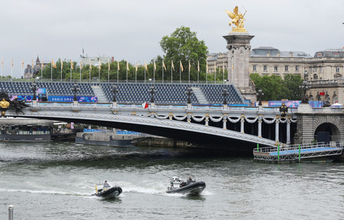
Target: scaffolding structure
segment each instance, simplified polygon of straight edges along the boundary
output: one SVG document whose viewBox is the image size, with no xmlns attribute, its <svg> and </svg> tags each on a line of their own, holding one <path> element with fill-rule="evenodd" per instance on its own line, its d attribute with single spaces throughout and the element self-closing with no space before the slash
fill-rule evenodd
<svg viewBox="0 0 344 220">
<path fill-rule="evenodd" d="M 253 151 L 254 161 L 275 162 L 279 163 L 280 162 L 300 162 L 303 160 L 310 160 L 320 158 L 330 158 L 335 156 L 342 155 L 343 151 L 343 142 L 333 142 L 333 141 L 329 143 L 320 143 L 304 145 L 294 145 L 282 146 L 278 145 L 277 147 L 267 147 L 259 148 L 259 144 Z"/>
</svg>

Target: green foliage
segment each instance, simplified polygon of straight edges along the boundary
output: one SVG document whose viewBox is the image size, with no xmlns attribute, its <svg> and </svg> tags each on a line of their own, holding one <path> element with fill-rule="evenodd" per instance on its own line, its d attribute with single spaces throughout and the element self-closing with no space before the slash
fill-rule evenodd
<svg viewBox="0 0 344 220">
<path fill-rule="evenodd" d="M 266 75 L 262 76 L 256 73 L 250 75 L 251 80 L 253 81 L 256 87 L 256 91 L 261 90 L 263 91 L 264 95 L 261 100 L 279 100 L 283 99 L 294 100 L 301 100 L 302 92 L 299 86 L 302 85 L 302 80 L 300 75 L 294 75 L 290 74 L 286 75 L 283 80 L 280 76 L 273 75 L 269 76 Z"/>
<path fill-rule="evenodd" d="M 160 42 L 160 46 L 165 54 L 163 58 L 165 60 L 165 64 L 171 72 L 171 62 L 173 62 L 174 70 L 172 70 L 174 79 L 180 79 L 180 71 L 182 76 L 182 80 L 188 80 L 189 70 L 191 76 L 191 80 L 196 81 L 198 72 L 198 63 L 199 61 L 200 72 L 205 72 L 206 66 L 206 54 L 208 53 L 208 49 L 205 45 L 205 42 L 197 39 L 196 32 L 191 32 L 190 28 L 182 26 L 176 29 L 170 36 L 164 36 Z M 180 61 L 182 62 L 183 70 L 180 66 Z M 200 76 L 204 76 L 204 74 L 200 74 Z M 205 76 L 204 78 L 199 80 L 205 80 Z M 190 63 L 190 71 L 189 68 L 189 61 Z"/>
</svg>

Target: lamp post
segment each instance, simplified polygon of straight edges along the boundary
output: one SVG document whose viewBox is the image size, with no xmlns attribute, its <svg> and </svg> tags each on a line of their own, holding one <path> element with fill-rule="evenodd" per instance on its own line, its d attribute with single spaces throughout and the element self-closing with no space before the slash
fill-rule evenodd
<svg viewBox="0 0 344 220">
<path fill-rule="evenodd" d="M 262 102 L 261 101 L 262 97 L 264 94 L 262 90 L 260 88 L 257 93 L 257 96 L 259 101 L 258 105 L 261 106 L 262 106 Z"/>
<path fill-rule="evenodd" d="M 150 101 L 153 106 L 154 104 L 154 92 L 155 94 L 157 90 L 155 90 L 154 86 L 151 86 L 149 90 L 148 91 L 151 95 L 151 100 Z"/>
<path fill-rule="evenodd" d="M 80 90 L 77 84 L 75 82 L 73 86 L 71 89 L 74 94 L 74 98 L 73 101 L 76 102 L 78 101 L 76 95 L 76 93 Z"/>
<path fill-rule="evenodd" d="M 190 85 L 185 92 L 186 93 L 188 97 L 187 100 L 187 104 L 190 105 L 191 105 L 191 96 L 193 93 L 193 91 Z"/>
<path fill-rule="evenodd" d="M 36 101 L 36 96 L 37 86 L 35 80 L 32 84 L 31 89 L 33 92 L 33 96 L 32 101 Z"/>
<path fill-rule="evenodd" d="M 118 90 L 115 85 L 114 85 L 112 89 L 113 95 L 113 102 L 116 103 L 116 94 L 118 91 Z"/>
<path fill-rule="evenodd" d="M 304 78 L 303 82 L 301 86 L 298 87 L 303 90 L 303 95 L 301 103 L 305 104 L 308 103 L 308 99 L 306 95 L 307 88 L 308 89 L 311 87 L 307 85 L 308 76 L 308 72 L 306 69 L 304 73 Z"/>
<path fill-rule="evenodd" d="M 227 105 L 227 101 L 226 98 L 229 94 L 229 93 L 227 89 L 223 89 L 222 95 L 223 97 L 223 104 L 224 106 Z"/>
</svg>

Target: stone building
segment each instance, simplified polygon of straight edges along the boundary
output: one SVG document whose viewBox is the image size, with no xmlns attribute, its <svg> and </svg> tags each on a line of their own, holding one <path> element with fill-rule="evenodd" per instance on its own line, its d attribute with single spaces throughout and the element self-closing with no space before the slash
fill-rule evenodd
<svg viewBox="0 0 344 220">
<path fill-rule="evenodd" d="M 26 68 L 24 70 L 24 74 L 23 78 L 25 79 L 29 79 L 37 76 L 41 69 L 42 68 L 42 64 L 45 66 L 49 63 L 42 63 L 40 60 L 38 56 L 37 55 L 36 62 L 31 65 L 28 64 Z"/>
<path fill-rule="evenodd" d="M 324 80 L 330 80 L 342 78 L 344 75 L 344 49 L 335 49 L 319 51 L 312 56 L 302 51 L 281 51 L 272 47 L 259 47 L 251 50 L 249 61 L 249 74 L 256 73 L 263 75 L 278 75 L 282 77 L 287 74 L 297 74 L 303 77 L 306 70 L 309 75 L 309 81 Z M 227 53 L 213 53 L 208 55 L 207 59 L 209 68 L 208 73 L 215 73 L 215 64 L 217 69 L 222 70 L 223 66 L 226 71 L 229 64 L 225 64 Z"/>
</svg>

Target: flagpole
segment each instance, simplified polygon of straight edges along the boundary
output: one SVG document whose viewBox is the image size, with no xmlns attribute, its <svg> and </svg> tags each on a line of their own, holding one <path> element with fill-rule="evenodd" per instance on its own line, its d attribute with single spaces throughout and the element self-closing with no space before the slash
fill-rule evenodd
<svg viewBox="0 0 344 220">
<path fill-rule="evenodd" d="M 108 82 L 109 84 L 110 74 L 109 76 L 110 66 L 110 61 L 108 61 Z"/>
<path fill-rule="evenodd" d="M 41 80 L 43 77 L 43 71 L 44 67 L 43 58 L 41 61 Z M 24 61 L 22 64 L 22 71 L 24 66 Z"/>
<path fill-rule="evenodd" d="M 100 73 L 101 69 L 101 61 L 99 59 L 99 84 L 101 81 L 101 77 Z"/>
<path fill-rule="evenodd" d="M 128 62 L 127 60 L 126 73 L 126 83 L 128 83 Z"/>
<path fill-rule="evenodd" d="M 164 63 L 162 59 L 162 83 L 164 83 Z"/>
<path fill-rule="evenodd" d="M 181 83 L 181 72 L 182 64 L 180 60 L 180 62 L 180 85 Z"/>
<path fill-rule="evenodd" d="M 11 80 L 12 82 L 13 74 L 13 56 L 11 59 Z"/>
<path fill-rule="evenodd" d="M 189 62 L 189 69 L 188 67 L 189 70 L 188 82 L 189 81 L 188 83 L 190 84 L 190 70 L 191 66 L 190 63 L 190 59 Z"/>
<path fill-rule="evenodd" d="M 208 67 L 208 62 L 206 60 L 206 83 L 207 85 L 207 81 Z"/>
<path fill-rule="evenodd" d="M 171 85 L 173 82 L 173 59 L 171 62 Z"/>
<path fill-rule="evenodd" d="M 91 82 L 91 78 L 92 64 L 90 59 L 89 73 L 89 82 Z"/>
<path fill-rule="evenodd" d="M 51 62 L 50 67 L 50 79 L 51 77 L 50 81 L 53 82 L 53 62 Z M 53 61 L 52 59 L 51 61 Z"/>
<path fill-rule="evenodd" d="M 144 74 L 144 83 L 146 83 L 146 76 L 148 68 L 147 67 L 146 63 L 145 61 L 144 71 L 145 69 Z"/>
<path fill-rule="evenodd" d="M 80 82 L 81 84 L 81 80 L 82 70 L 82 61 L 80 61 Z"/>
<path fill-rule="evenodd" d="M 155 72 L 156 66 L 155 65 L 155 61 L 154 59 L 153 72 L 153 82 L 155 85 Z"/>
<path fill-rule="evenodd" d="M 223 63 L 223 67 L 222 65 L 223 73 L 223 84 L 224 82 L 224 60 Z"/>
<path fill-rule="evenodd" d="M 197 69 L 198 67 L 197 71 L 198 69 L 197 78 L 197 83 L 199 83 L 199 74 L 200 70 L 199 61 L 198 59 L 198 64 Z"/>
<path fill-rule="evenodd" d="M 117 61 L 117 83 L 119 83 L 119 61 Z"/>
<path fill-rule="evenodd" d="M 72 59 L 69 61 L 71 62 L 70 75 L 70 82 L 72 82 L 72 72 L 73 68 Z"/>
<path fill-rule="evenodd" d="M 214 80 L 215 82 L 214 83 L 216 84 L 216 60 L 214 65 L 215 69 L 215 75 L 214 73 L 215 79 Z"/>
<path fill-rule="evenodd" d="M 63 81 L 62 72 L 63 66 L 63 62 L 61 58 L 61 83 Z"/>
<path fill-rule="evenodd" d="M 137 83 L 137 62 L 136 62 L 135 75 L 135 83 Z"/>
</svg>

